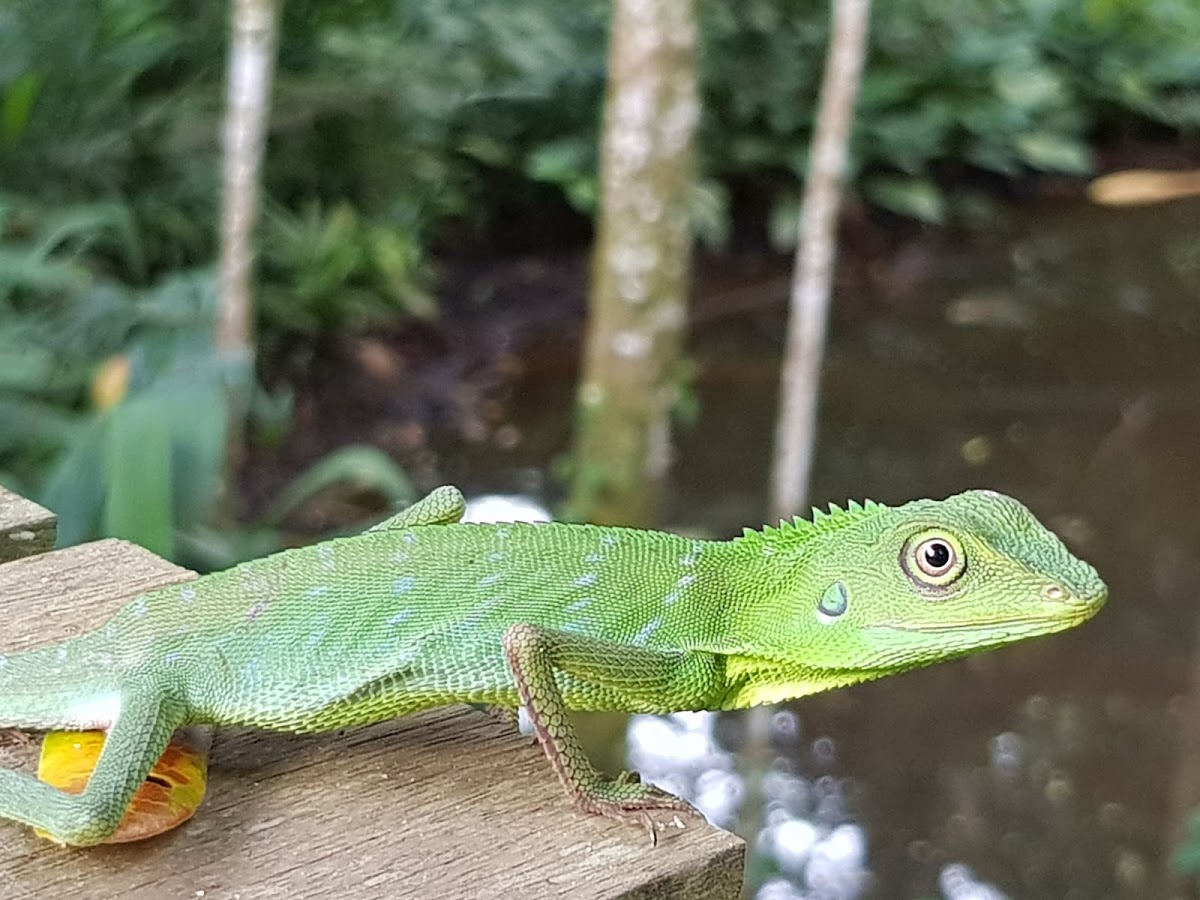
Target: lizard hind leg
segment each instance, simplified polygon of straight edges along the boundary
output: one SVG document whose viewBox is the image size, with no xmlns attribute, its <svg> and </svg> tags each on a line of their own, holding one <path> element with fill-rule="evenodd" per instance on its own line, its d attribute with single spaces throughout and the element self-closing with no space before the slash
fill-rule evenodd
<svg viewBox="0 0 1200 900">
<path fill-rule="evenodd" d="M 93 773 L 82 793 L 73 795 L 18 772 L 0 768 L 0 816 L 16 820 L 40 830 L 57 843 L 84 846 L 102 842 L 116 830 L 133 796 L 165 749 L 173 732 L 183 721 L 182 709 L 167 698 L 157 684 L 126 685 L 121 691 L 120 710 L 111 727 Z"/>
<path fill-rule="evenodd" d="M 617 645 L 521 623 L 507 629 L 502 638 L 504 652 L 522 701 L 527 710 L 535 732 L 562 785 L 579 810 L 642 825 L 656 843 L 658 826 L 650 813 L 668 810 L 700 815 L 691 804 L 652 785 L 641 782 L 636 773 L 622 773 L 614 779 L 600 774 L 589 761 L 569 720 L 567 707 L 555 677 L 555 669 L 565 670 L 605 688 L 630 694 L 665 693 L 683 667 L 705 669 L 705 659 Z"/>
</svg>

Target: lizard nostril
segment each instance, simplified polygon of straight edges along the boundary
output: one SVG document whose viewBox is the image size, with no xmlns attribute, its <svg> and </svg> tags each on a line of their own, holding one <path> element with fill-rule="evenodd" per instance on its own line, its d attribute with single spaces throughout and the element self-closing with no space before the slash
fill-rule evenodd
<svg viewBox="0 0 1200 900">
<path fill-rule="evenodd" d="M 1065 592 L 1063 588 L 1057 585 L 1052 584 L 1043 588 L 1042 593 L 1045 598 L 1049 600 L 1056 601 L 1062 600 L 1065 596 Z"/>
</svg>

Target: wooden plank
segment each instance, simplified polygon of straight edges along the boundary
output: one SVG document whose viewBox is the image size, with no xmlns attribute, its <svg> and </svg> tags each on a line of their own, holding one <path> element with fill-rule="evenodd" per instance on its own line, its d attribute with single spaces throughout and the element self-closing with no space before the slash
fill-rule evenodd
<svg viewBox="0 0 1200 900">
<path fill-rule="evenodd" d="M 79 850 L 52 846 L 17 824 L 0 821 L 0 898 L 19 900 L 65 895 L 150 900 L 165 897 L 232 898 L 443 898 L 447 897 L 580 898 L 735 898 L 741 889 L 744 846 L 737 837 L 690 819 L 682 829 L 666 829 L 655 849 L 639 829 L 572 812 L 539 748 L 489 716 L 462 706 L 341 733 L 300 737 L 252 731 L 218 731 L 207 798 L 195 819 L 168 835 L 138 844 Z M 105 541 L 0 566 L 0 645 L 9 650 L 63 637 L 103 621 L 123 596 L 189 577 L 189 573 L 127 543 Z"/>
<path fill-rule="evenodd" d="M 48 510 L 29 500 L 0 487 L 0 563 L 44 552 L 53 548 L 56 540 L 57 517 Z"/>
</svg>

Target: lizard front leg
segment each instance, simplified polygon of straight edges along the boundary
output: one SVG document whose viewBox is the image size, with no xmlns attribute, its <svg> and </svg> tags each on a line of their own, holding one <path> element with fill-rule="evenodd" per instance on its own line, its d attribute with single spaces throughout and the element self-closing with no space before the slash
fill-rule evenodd
<svg viewBox="0 0 1200 900">
<path fill-rule="evenodd" d="M 371 527 L 368 531 L 407 529 L 413 527 L 452 524 L 459 522 L 466 511 L 465 499 L 457 487 L 444 485 L 432 490 L 428 495 L 397 513 Z"/>
<path fill-rule="evenodd" d="M 118 697 L 120 709 L 110 729 L 95 769 L 84 791 L 77 795 L 69 794 L 21 773 L 0 769 L 0 816 L 16 820 L 44 831 L 51 839 L 64 844 L 89 845 L 101 842 L 116 829 L 132 797 L 166 747 L 174 729 L 183 723 L 183 710 L 168 698 L 157 683 L 147 682 L 123 685 Z"/>
<path fill-rule="evenodd" d="M 213 730 L 210 725 L 191 725 L 176 729 L 163 753 L 133 796 L 118 827 L 104 839 L 103 843 L 120 843 L 147 839 L 172 829 L 191 818 L 203 800 L 207 783 L 207 765 Z M 66 732 L 48 732 L 43 739 L 37 774 L 40 780 L 71 794 L 78 794 L 86 789 L 104 745 L 104 731 Z M 50 838 L 47 833 L 37 830 L 39 837 Z"/>
<path fill-rule="evenodd" d="M 567 707 L 555 676 L 556 670 L 566 672 L 595 689 L 598 695 L 618 695 L 632 702 L 624 705 L 665 710 L 699 708 L 717 688 L 719 680 L 715 660 L 710 654 L 657 650 L 624 645 L 527 624 L 508 627 L 502 638 L 504 652 L 521 700 L 529 714 L 534 729 L 562 785 L 578 809 L 616 819 L 641 823 L 656 840 L 656 826 L 649 813 L 658 809 L 697 813 L 689 803 L 639 780 L 636 773 L 624 773 L 613 779 L 599 773 L 588 759 L 569 720 Z"/>
<path fill-rule="evenodd" d="M 167 745 L 165 755 L 158 760 L 128 804 L 125 815 L 118 827 L 104 838 L 104 842 L 120 842 L 145 839 L 174 828 L 192 816 L 203 799 L 207 780 L 207 762 L 212 730 L 210 726 L 196 726 L 194 730 L 178 732 Z M 92 777 L 99 753 L 109 738 L 99 731 L 78 732 L 52 731 L 44 737 L 38 775 L 41 780 L 70 793 L 77 793 Z M 454 486 L 441 486 L 415 503 L 369 529 L 373 531 L 450 524 L 460 521 L 465 511 L 465 498 Z"/>
</svg>

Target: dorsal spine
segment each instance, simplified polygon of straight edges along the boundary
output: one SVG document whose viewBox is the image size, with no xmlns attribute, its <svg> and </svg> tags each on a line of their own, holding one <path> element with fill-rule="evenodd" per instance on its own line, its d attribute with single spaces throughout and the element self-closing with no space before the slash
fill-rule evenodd
<svg viewBox="0 0 1200 900">
<path fill-rule="evenodd" d="M 889 507 L 868 499 L 861 502 L 849 500 L 844 509 L 832 502 L 826 511 L 816 507 L 812 508 L 811 520 L 797 516 L 790 520 L 781 520 L 777 526 L 765 525 L 760 529 L 745 528 L 741 537 L 736 540 L 751 542 L 766 540 L 774 544 L 801 543 L 817 535 L 831 532 L 875 515 Z"/>
</svg>

